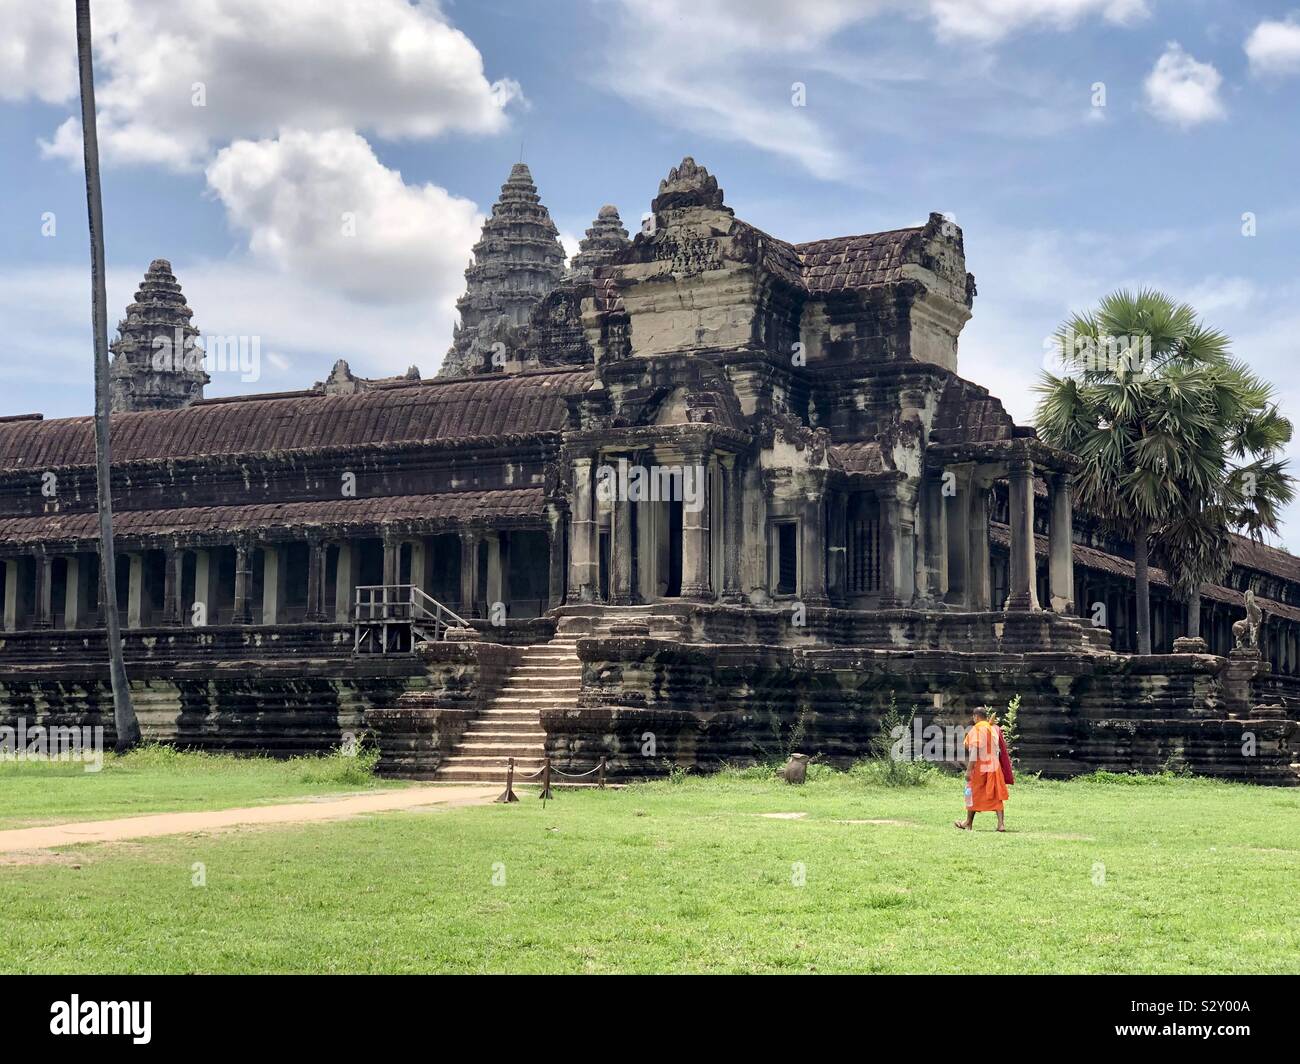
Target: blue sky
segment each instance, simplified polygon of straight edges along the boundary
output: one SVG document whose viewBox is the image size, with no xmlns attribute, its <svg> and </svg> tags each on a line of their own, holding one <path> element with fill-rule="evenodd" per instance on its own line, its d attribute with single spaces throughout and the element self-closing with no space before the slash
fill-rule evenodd
<svg viewBox="0 0 1300 1064">
<path fill-rule="evenodd" d="M 960 223 L 980 293 L 962 341 L 960 368 L 1028 421 L 1044 340 L 1060 320 L 1118 286 L 1152 284 L 1189 301 L 1234 337 L 1236 352 L 1276 382 L 1286 413 L 1300 417 L 1294 343 L 1300 332 L 1300 121 L 1300 4 L 1218 0 L 679 0 L 497 0 L 410 4 L 403 0 L 164 3 L 159 0 L 95 0 L 111 320 L 115 323 L 151 258 L 170 258 L 205 334 L 260 336 L 263 358 L 257 383 L 218 373 L 208 394 L 302 387 L 322 378 L 340 356 L 365 375 L 436 369 L 449 341 L 453 304 L 480 220 L 521 150 L 566 241 L 576 241 L 604 202 L 615 203 L 632 229 L 670 166 L 689 153 L 715 173 L 739 216 L 792 242 L 911 225 L 940 210 Z M 91 407 L 87 250 L 76 110 L 72 1 L 0 0 L 0 320 L 0 413 L 82 414 Z M 794 83 L 805 86 L 805 107 L 793 106 Z"/>
</svg>

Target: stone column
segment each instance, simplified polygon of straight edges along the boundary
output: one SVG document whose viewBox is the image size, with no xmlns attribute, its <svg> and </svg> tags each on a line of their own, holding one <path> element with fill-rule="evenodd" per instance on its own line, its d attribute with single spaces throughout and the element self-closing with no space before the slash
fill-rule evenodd
<svg viewBox="0 0 1300 1064">
<path fill-rule="evenodd" d="M 989 512 L 991 497 L 991 481 L 983 470 L 976 470 L 970 478 L 967 493 L 967 596 L 968 608 L 974 611 L 988 611 L 992 609 L 991 564 L 989 537 Z"/>
<path fill-rule="evenodd" d="M 389 586 L 398 584 L 400 576 L 400 551 L 401 541 L 394 535 L 386 532 L 383 537 L 383 567 L 382 584 Z"/>
<path fill-rule="evenodd" d="M 681 597 L 688 600 L 711 601 L 715 598 L 711 575 L 710 487 L 713 455 L 705 452 L 689 452 L 684 455 L 683 472 L 682 586 Z M 692 506 L 687 503 L 687 495 L 693 495 L 698 505 Z M 693 478 L 691 482 L 684 481 L 686 477 Z"/>
<path fill-rule="evenodd" d="M 1069 475 L 1058 473 L 1048 478 L 1051 510 L 1049 536 L 1049 588 L 1051 610 L 1061 614 L 1075 614 L 1074 594 L 1073 538 L 1072 527 L 1073 512 Z"/>
<path fill-rule="evenodd" d="M 565 603 L 565 591 L 566 569 L 564 563 L 564 539 L 565 515 L 556 509 L 548 513 L 548 564 L 548 608 L 554 609 Z"/>
<path fill-rule="evenodd" d="M 478 546 L 480 534 L 474 531 L 462 531 L 460 535 L 461 551 L 461 616 L 468 619 L 472 616 L 479 595 L 478 578 Z"/>
<path fill-rule="evenodd" d="M 265 625 L 280 624 L 283 620 L 285 572 L 285 565 L 287 561 L 287 552 L 285 547 L 268 545 L 263 545 L 263 590 L 261 623 Z"/>
<path fill-rule="evenodd" d="M 308 576 L 306 621 L 314 623 L 325 622 L 327 614 L 324 598 L 326 583 L 326 573 L 327 557 L 324 542 L 317 536 L 308 536 Z"/>
<path fill-rule="evenodd" d="M 250 604 L 249 600 L 252 583 L 252 550 L 249 542 L 241 540 L 234 545 L 236 549 L 233 624 L 246 625 L 251 623 Z"/>
<path fill-rule="evenodd" d="M 182 570 L 184 555 L 177 547 L 164 547 L 164 590 L 163 625 L 174 626 L 182 622 L 183 604 L 181 600 L 183 587 Z"/>
<path fill-rule="evenodd" d="M 801 584 L 799 591 L 800 599 L 806 606 L 829 606 L 826 577 L 827 558 L 826 541 L 825 471 L 815 470 L 804 473 L 807 480 L 800 524 Z"/>
<path fill-rule="evenodd" d="M 611 554 L 610 592 L 612 605 L 627 606 L 636 602 L 636 590 L 633 585 L 634 553 L 635 548 L 632 524 L 632 503 L 625 492 L 617 490 L 612 501 Z M 624 455 L 617 457 L 618 476 L 615 483 L 622 486 L 628 483 L 627 467 L 631 457 Z"/>
<path fill-rule="evenodd" d="M 494 603 L 505 603 L 504 554 L 501 531 L 493 531 L 486 535 L 487 548 L 486 597 L 490 611 Z"/>
<path fill-rule="evenodd" d="M 841 491 L 830 494 L 828 506 L 828 595 L 833 604 L 843 606 L 847 601 L 847 578 L 848 494 Z"/>
<path fill-rule="evenodd" d="M 4 630 L 9 631 L 16 631 L 20 622 L 22 598 L 21 591 L 21 582 L 24 568 L 22 559 L 12 558 L 4 561 L 6 574 L 4 609 Z"/>
<path fill-rule="evenodd" d="M 204 625 L 210 625 L 218 622 L 217 603 L 219 595 L 219 571 L 218 558 L 214 549 L 196 551 L 195 578 L 195 604 L 202 604 L 201 618 Z M 187 623 L 194 623 L 195 616 L 193 613 Z"/>
<path fill-rule="evenodd" d="M 53 624 L 52 599 L 52 569 L 53 557 L 44 553 L 38 553 L 34 561 L 35 574 L 34 593 L 35 627 L 45 629 L 51 628 Z"/>
<path fill-rule="evenodd" d="M 82 556 L 75 555 L 66 557 L 67 569 L 64 602 L 64 628 L 70 630 L 79 628 L 87 622 L 89 613 L 89 591 L 88 568 L 86 560 Z"/>
<path fill-rule="evenodd" d="M 355 543 L 342 539 L 338 544 L 334 614 L 336 624 L 351 624 L 354 618 L 355 592 L 357 584 L 357 553 Z"/>
<path fill-rule="evenodd" d="M 1031 460 L 1017 458 L 1008 464 L 1010 544 L 1009 577 L 1009 593 L 1005 609 L 1017 611 L 1036 611 L 1040 609 L 1036 589 L 1036 566 L 1034 532 L 1034 495 L 1033 488 L 1034 468 Z"/>
<path fill-rule="evenodd" d="M 919 504 L 920 520 L 920 546 L 916 571 L 918 604 L 933 608 L 943 603 L 947 594 L 948 564 L 948 550 L 946 526 L 946 513 L 942 477 L 930 473 L 922 480 Z"/>
<path fill-rule="evenodd" d="M 432 544 L 428 537 L 421 537 L 410 541 L 411 553 L 411 567 L 410 582 L 422 592 L 426 594 L 431 594 L 433 563 L 433 555 Z"/>
<path fill-rule="evenodd" d="M 879 494 L 880 509 L 881 559 L 881 591 L 880 604 L 882 608 L 903 608 L 911 605 L 915 592 L 914 574 L 915 558 L 915 545 L 911 511 L 913 489 L 906 483 L 901 481 L 884 487 Z"/>
<path fill-rule="evenodd" d="M 970 466 L 944 469 L 940 482 L 950 485 L 949 494 L 944 495 L 947 544 L 947 590 L 944 601 L 949 605 L 972 609 L 976 608 L 972 603 L 970 566 L 972 549 L 974 542 L 971 525 L 972 517 L 975 513 L 974 480 Z M 983 568 L 987 574 L 987 561 Z"/>
<path fill-rule="evenodd" d="M 129 571 L 128 575 L 127 618 L 126 628 L 142 628 L 144 617 L 144 558 L 142 553 L 130 553 L 128 557 Z"/>
<path fill-rule="evenodd" d="M 744 595 L 741 587 L 740 560 L 743 547 L 743 480 L 741 459 L 734 455 L 720 456 L 724 480 L 723 493 L 724 515 L 724 528 L 720 548 L 723 552 L 723 582 L 721 600 L 730 603 L 740 603 L 744 601 Z"/>
<path fill-rule="evenodd" d="M 592 462 L 591 458 L 581 458 L 574 461 L 573 478 L 573 500 L 570 545 L 570 586 L 576 593 L 577 599 L 582 602 L 592 602 L 596 599 L 599 576 L 599 561 L 595 542 L 597 533 L 593 505 Z"/>
</svg>

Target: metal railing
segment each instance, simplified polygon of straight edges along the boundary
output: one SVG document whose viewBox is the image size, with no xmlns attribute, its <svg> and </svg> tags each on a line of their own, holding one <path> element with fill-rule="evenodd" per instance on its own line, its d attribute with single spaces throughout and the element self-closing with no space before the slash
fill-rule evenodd
<svg viewBox="0 0 1300 1064">
<path fill-rule="evenodd" d="M 413 584 L 390 585 L 362 585 L 355 589 L 354 616 L 354 653 L 411 653 L 419 642 L 441 641 L 450 627 L 467 627 L 466 620 Z"/>
</svg>

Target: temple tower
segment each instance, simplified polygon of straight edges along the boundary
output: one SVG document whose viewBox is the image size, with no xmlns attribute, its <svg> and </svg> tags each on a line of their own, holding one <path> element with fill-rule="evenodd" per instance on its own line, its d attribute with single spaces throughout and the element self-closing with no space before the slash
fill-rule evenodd
<svg viewBox="0 0 1300 1064">
<path fill-rule="evenodd" d="M 528 166 L 520 162 L 514 166 L 474 248 L 474 257 L 465 273 L 467 288 L 456 304 L 461 319 L 453 334 L 453 341 L 438 375 L 442 377 L 459 377 L 489 369 L 494 343 L 527 323 L 530 311 L 561 280 L 565 255 L 549 213 L 541 203 Z"/>
<path fill-rule="evenodd" d="M 597 217 L 579 245 L 579 251 L 571 260 L 565 275 L 565 281 L 588 281 L 592 279 L 595 269 L 612 261 L 618 253 L 630 245 L 629 234 L 622 224 L 617 207 L 605 204 L 600 210 Z"/>
<path fill-rule="evenodd" d="M 195 342 L 200 331 L 190 323 L 193 314 L 167 260 L 159 259 L 152 261 L 123 320 L 118 324 L 118 339 L 109 347 L 114 357 L 110 369 L 111 411 L 124 412 L 176 409 L 203 398 L 203 389 L 210 379 L 203 367 L 204 352 Z"/>
</svg>

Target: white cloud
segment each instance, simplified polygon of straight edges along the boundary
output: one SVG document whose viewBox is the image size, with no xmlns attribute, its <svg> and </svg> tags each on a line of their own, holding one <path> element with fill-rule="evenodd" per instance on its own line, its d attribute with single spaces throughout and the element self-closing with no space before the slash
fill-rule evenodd
<svg viewBox="0 0 1300 1064">
<path fill-rule="evenodd" d="M 0 0 L 0 25 L 5 29 L 0 41 L 0 100 L 19 101 L 30 96 L 48 103 L 63 103 L 77 91 L 77 70 L 73 10 L 71 5 L 58 3 L 34 3 L 29 0 Z"/>
<path fill-rule="evenodd" d="M 1085 18 L 1099 15 L 1111 23 L 1126 25 L 1145 17 L 1150 13 L 1145 0 L 930 0 L 928 6 L 941 36 L 969 38 L 990 41 L 999 40 L 1017 31 L 1041 26 L 1060 30 L 1069 29 Z"/>
<path fill-rule="evenodd" d="M 1218 96 L 1223 78 L 1212 64 L 1199 61 L 1183 50 L 1177 42 L 1171 42 L 1159 58 L 1144 84 L 1148 108 L 1157 118 L 1186 129 L 1201 123 L 1225 117 L 1226 111 Z"/>
<path fill-rule="evenodd" d="M 405 185 L 399 172 L 383 166 L 363 137 L 347 129 L 316 134 L 293 130 L 271 140 L 239 141 L 220 151 L 206 172 L 209 185 L 224 205 L 232 225 L 246 233 L 251 253 L 287 272 L 355 300 L 378 303 L 424 300 L 450 302 L 463 286 L 462 272 L 483 222 L 475 204 L 431 184 Z"/>
<path fill-rule="evenodd" d="M 281 128 L 316 130 L 355 128 L 386 139 L 427 138 L 449 131 L 495 134 L 506 126 L 505 107 L 521 94 L 517 83 L 507 79 L 488 82 L 475 44 L 448 22 L 435 0 L 276 0 L 210 0 L 180 4 L 164 0 L 105 0 L 94 5 L 100 144 L 106 162 L 153 164 L 184 171 L 204 164 L 214 148 L 238 138 L 272 136 Z M 7 29 L 0 57 L 0 94 L 12 99 L 32 95 L 50 102 L 71 101 L 76 93 L 74 23 L 68 4 L 0 0 L 0 21 Z M 71 117 L 42 145 L 49 156 L 81 158 L 77 119 Z"/>
<path fill-rule="evenodd" d="M 1101 17 L 1116 23 L 1129 22 L 1148 13 L 1144 0 L 875 0 L 701 0 L 611 0 L 618 15 L 617 46 L 604 79 L 611 88 L 682 129 L 750 145 L 797 162 L 817 177 L 842 178 L 853 169 L 837 137 L 816 119 L 818 86 L 808 86 L 808 107 L 792 107 L 787 84 L 771 71 L 770 60 L 797 60 L 799 70 L 825 72 L 852 81 L 869 79 L 899 80 L 894 69 L 880 70 L 878 56 L 865 61 L 860 48 L 840 56 L 833 47 L 833 39 L 849 27 L 881 17 L 928 19 L 940 39 L 987 44 L 1032 28 L 1067 29 L 1088 17 Z M 924 65 L 916 56 L 908 58 L 913 70 Z"/>
<path fill-rule="evenodd" d="M 1247 39 L 1244 46 L 1252 71 L 1262 75 L 1280 75 L 1300 73 L 1300 22 L 1292 21 L 1267 20 L 1258 24 Z"/>
</svg>

